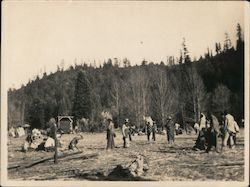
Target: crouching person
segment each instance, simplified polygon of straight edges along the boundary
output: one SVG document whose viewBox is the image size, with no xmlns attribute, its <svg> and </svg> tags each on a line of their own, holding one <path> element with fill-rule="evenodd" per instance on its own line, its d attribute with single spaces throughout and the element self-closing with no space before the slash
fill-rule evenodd
<svg viewBox="0 0 250 187">
<path fill-rule="evenodd" d="M 81 135 L 78 137 L 74 137 L 69 144 L 68 149 L 70 150 L 74 150 L 72 151 L 76 150 L 80 150 L 79 149 L 77 146 L 77 145 L 79 142 L 79 140 L 83 139 L 83 136 Z"/>
</svg>

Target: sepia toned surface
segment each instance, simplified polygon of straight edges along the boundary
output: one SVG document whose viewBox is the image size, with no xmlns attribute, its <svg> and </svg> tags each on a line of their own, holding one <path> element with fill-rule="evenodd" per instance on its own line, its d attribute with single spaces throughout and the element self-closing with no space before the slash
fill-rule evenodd
<svg viewBox="0 0 250 187">
<path fill-rule="evenodd" d="M 95 181 L 104 180 L 109 180 L 108 175 L 117 165 L 121 164 L 126 165 L 135 159 L 137 154 L 141 153 L 145 155 L 149 164 L 150 169 L 146 173 L 140 180 L 173 181 L 214 181 L 218 180 L 227 181 L 244 181 L 244 131 L 242 128 L 237 140 L 237 144 L 235 150 L 226 150 L 222 153 L 212 152 L 208 154 L 203 151 L 197 151 L 191 150 L 197 135 L 177 135 L 175 145 L 171 146 L 166 144 L 167 139 L 166 135 L 156 135 L 157 142 L 147 142 L 146 135 L 142 136 L 132 136 L 133 140 L 130 148 L 123 149 L 122 135 L 119 132 L 115 140 L 117 148 L 112 152 L 107 152 L 105 148 L 106 144 L 105 137 L 105 133 L 98 133 L 90 134 L 86 133 L 82 136 L 85 138 L 79 142 L 79 147 L 82 152 L 81 154 L 74 155 L 60 159 L 58 164 L 54 166 L 53 159 L 29 168 L 19 169 L 12 169 L 7 172 L 11 180 L 91 180 Z M 24 138 L 10 138 L 8 144 L 9 144 L 8 153 L 9 167 L 17 165 L 28 165 L 38 160 L 52 156 L 54 152 L 50 153 L 44 151 L 23 153 L 20 149 Z M 62 141 L 66 143 L 70 141 L 75 136 L 71 134 L 62 135 Z M 114 180 L 129 180 L 125 177 L 123 178 L 117 178 Z M 90 155 L 89 159 L 83 157 Z"/>
<path fill-rule="evenodd" d="M 248 76 L 249 70 L 247 53 L 245 60 L 239 59 L 232 54 L 241 54 L 242 50 L 238 50 L 236 31 L 237 22 L 242 27 L 245 51 L 249 51 L 248 45 L 249 25 L 245 21 L 249 18 L 243 14 L 244 4 L 230 3 L 226 5 L 221 2 L 215 3 L 187 2 L 187 5 L 177 3 L 167 7 L 165 2 L 158 3 L 152 2 L 137 2 L 133 5 L 127 2 L 119 4 L 107 2 L 107 4 L 98 2 L 85 4 L 77 3 L 55 3 L 39 6 L 33 2 L 29 4 L 5 4 L 5 22 L 3 63 L 2 80 L 2 105 L 1 142 L 1 164 L 3 184 L 11 184 L 18 187 L 20 181 L 32 185 L 34 181 L 40 182 L 33 185 L 42 185 L 43 181 L 52 182 L 51 186 L 61 181 L 65 181 L 64 185 L 70 185 L 77 181 L 125 181 L 129 180 L 152 181 L 164 181 L 163 186 L 171 182 L 189 181 L 196 185 L 198 181 L 209 182 L 214 181 L 214 185 L 229 185 L 236 181 L 241 182 L 248 182 L 249 150 L 249 128 L 248 105 L 242 106 L 248 101 L 249 93 Z M 120 130 L 116 129 L 115 143 L 117 148 L 110 152 L 106 152 L 106 133 L 83 133 L 84 138 L 79 143 L 80 152 L 63 152 L 70 155 L 59 159 L 56 166 L 53 159 L 54 152 L 34 151 L 23 153 L 21 149 L 26 137 L 16 138 L 6 137 L 8 127 L 16 127 L 25 123 L 28 116 L 38 116 L 42 112 L 34 113 L 35 109 L 34 93 L 38 93 L 40 105 L 45 104 L 48 115 L 43 123 L 33 125 L 39 128 L 47 122 L 47 118 L 56 114 L 47 111 L 48 107 L 56 108 L 54 92 L 60 96 L 60 91 L 63 87 L 67 92 L 61 92 L 63 100 L 67 99 L 67 104 L 60 108 L 65 115 L 69 115 L 73 106 L 75 84 L 78 71 L 86 65 L 96 70 L 91 73 L 95 80 L 95 96 L 103 97 L 106 93 L 110 100 L 102 106 L 93 109 L 96 120 L 95 126 L 97 131 L 103 131 L 105 127 L 98 124 L 101 111 L 111 108 L 117 116 L 117 108 L 130 111 L 118 115 L 122 118 L 114 125 L 121 125 L 123 118 L 129 117 L 131 121 L 139 126 L 143 124 L 142 115 L 142 109 L 148 108 L 149 114 L 153 111 L 166 117 L 170 113 L 176 112 L 183 101 L 179 99 L 179 95 L 196 97 L 203 100 L 202 105 L 208 106 L 212 102 L 217 116 L 224 108 L 224 104 L 232 108 L 234 117 L 240 122 L 241 117 L 245 117 L 245 129 L 241 128 L 235 149 L 227 149 L 222 153 L 198 151 L 191 150 L 198 135 L 178 135 L 174 145 L 167 144 L 167 135 L 157 135 L 157 142 L 148 143 L 146 136 L 134 136 L 130 148 L 124 149 Z M 198 60 L 199 68 L 195 67 L 195 74 L 184 68 L 187 73 L 186 77 L 194 81 L 190 83 L 195 86 L 195 91 L 189 88 L 187 92 L 182 88 L 182 78 L 183 72 L 172 71 L 171 80 L 164 79 L 164 69 L 170 67 L 177 67 L 180 59 L 179 50 L 185 48 L 184 43 L 187 47 L 192 61 Z M 113 177 L 109 175 L 117 165 L 126 165 L 135 160 L 139 153 L 144 155 L 149 165 L 149 170 L 139 178 Z M 216 51 L 215 45 L 218 41 L 223 45 L 225 32 L 229 33 L 231 50 L 222 50 L 227 60 L 223 59 L 220 51 Z M 105 71 L 110 61 L 123 76 L 122 81 L 117 79 L 114 72 Z M 75 137 L 71 134 L 64 134 L 62 139 L 66 145 Z M 149 97 L 143 97 L 151 94 L 152 82 L 158 82 L 156 92 Z M 244 69 L 241 65 L 245 63 L 245 88 L 243 89 Z M 230 96 L 235 97 L 233 103 L 227 104 Z M 195 110 L 196 121 L 200 112 L 208 112 Z M 146 67 L 147 71 L 141 71 L 142 64 Z M 207 71 L 211 73 L 209 78 L 205 78 Z M 48 159 L 40 164 L 33 163 Z M 189 118 L 193 118 L 193 114 L 187 114 Z M 101 81 L 108 77 L 109 82 Z M 215 80 L 212 85 L 209 79 Z M 183 100 L 190 101 L 191 97 Z M 153 100 L 157 106 L 152 105 Z M 200 71 L 197 75 L 196 68 Z M 157 91 L 162 92 L 157 96 Z M 168 92 L 168 97 L 163 96 Z M 218 76 L 222 80 L 217 81 Z M 203 60 L 198 58 L 204 56 Z M 129 92 L 131 88 L 133 95 Z M 203 89 L 207 87 L 211 90 Z"/>
</svg>

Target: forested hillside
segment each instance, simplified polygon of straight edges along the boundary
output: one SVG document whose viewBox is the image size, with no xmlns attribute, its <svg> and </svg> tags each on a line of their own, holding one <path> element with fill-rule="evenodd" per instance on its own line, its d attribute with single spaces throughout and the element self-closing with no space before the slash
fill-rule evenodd
<svg viewBox="0 0 250 187">
<path fill-rule="evenodd" d="M 58 68 L 57 72 L 47 75 L 45 72 L 42 78 L 37 77 L 26 85 L 17 90 L 11 88 L 8 92 L 8 126 L 17 126 L 28 122 L 34 128 L 44 128 L 51 117 L 56 117 L 59 115 L 74 115 L 76 121 L 84 117 L 90 119 L 89 126 L 84 130 L 89 131 L 91 128 L 97 130 L 102 130 L 101 120 L 101 111 L 109 111 L 112 113 L 115 125 L 117 126 L 121 124 L 125 118 L 129 118 L 132 123 L 138 126 L 143 125 L 142 116 L 149 115 L 157 122 L 158 126 L 164 125 L 168 115 L 172 114 L 179 123 L 186 121 L 197 121 L 201 112 L 205 113 L 209 111 L 213 112 L 219 117 L 220 113 L 226 109 L 230 111 L 235 117 L 239 121 L 244 118 L 244 43 L 240 26 L 238 24 L 237 29 L 237 46 L 233 47 L 230 40 L 226 34 L 224 43 L 216 43 L 215 48 L 216 54 L 212 54 L 211 49 L 209 49 L 198 59 L 191 60 L 184 39 L 181 48 L 181 54 L 178 58 L 170 56 L 166 62 L 162 62 L 158 65 L 153 62 L 142 61 L 141 65 L 131 66 L 129 59 L 109 59 L 99 67 L 87 64 L 75 65 L 66 70 L 62 68 Z"/>
</svg>

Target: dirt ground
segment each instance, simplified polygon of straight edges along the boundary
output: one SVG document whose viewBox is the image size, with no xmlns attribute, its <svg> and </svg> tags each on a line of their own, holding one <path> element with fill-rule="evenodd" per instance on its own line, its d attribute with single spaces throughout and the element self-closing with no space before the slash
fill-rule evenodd
<svg viewBox="0 0 250 187">
<path fill-rule="evenodd" d="M 167 144 L 167 139 L 166 135 L 156 135 L 156 142 L 148 142 L 146 136 L 132 136 L 132 141 L 129 148 L 123 148 L 123 143 L 121 133 L 117 129 L 115 141 L 116 147 L 113 151 L 106 151 L 106 133 L 96 133 L 92 134 L 88 133 L 83 134 L 84 139 L 80 141 L 78 146 L 82 153 L 58 159 L 58 164 L 54 164 L 52 160 L 41 163 L 28 168 L 12 169 L 8 170 L 8 178 L 12 180 L 108 180 L 107 175 L 119 164 L 124 165 L 134 160 L 139 153 L 144 154 L 149 164 L 149 169 L 143 177 L 143 180 L 170 181 L 191 181 L 195 180 L 204 181 L 218 180 L 225 181 L 244 181 L 244 132 L 241 128 L 241 131 L 237 138 L 237 144 L 234 150 L 228 149 L 220 153 L 212 152 L 208 154 L 203 151 L 196 151 L 192 150 L 196 138 L 196 134 L 188 135 L 178 135 L 175 140 L 175 144 L 171 146 Z M 9 167 L 17 165 L 26 165 L 38 160 L 52 156 L 54 152 L 34 151 L 24 153 L 20 151 L 25 138 L 8 138 L 8 163 Z M 72 138 L 77 135 L 71 134 L 65 134 L 61 138 L 65 145 L 69 143 Z M 121 180 L 127 180 L 126 178 Z"/>
</svg>

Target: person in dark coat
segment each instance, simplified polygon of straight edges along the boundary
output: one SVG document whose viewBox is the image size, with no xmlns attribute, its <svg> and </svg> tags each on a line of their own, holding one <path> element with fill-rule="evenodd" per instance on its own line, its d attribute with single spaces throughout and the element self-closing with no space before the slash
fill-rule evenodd
<svg viewBox="0 0 250 187">
<path fill-rule="evenodd" d="M 207 130 L 207 147 L 206 151 L 207 153 L 212 149 L 210 148 L 215 147 L 216 152 L 220 152 L 218 150 L 218 139 L 220 134 L 219 123 L 218 119 L 213 114 L 209 113 L 208 115 L 208 119 L 210 122 L 210 126 Z"/>
<path fill-rule="evenodd" d="M 152 133 L 153 137 L 152 136 L 153 141 L 156 141 L 156 134 L 157 128 L 156 121 L 153 121 Z"/>
<path fill-rule="evenodd" d="M 150 141 L 152 132 L 153 125 L 149 122 L 146 122 L 146 129 L 147 137 L 148 141 Z"/>
<path fill-rule="evenodd" d="M 206 150 L 207 131 L 207 127 L 206 118 L 204 114 L 202 113 L 201 112 L 200 119 L 200 124 L 199 133 L 194 146 L 193 148 L 196 150 Z"/>
<path fill-rule="evenodd" d="M 167 122 L 166 126 L 167 134 L 168 143 L 171 144 L 173 144 L 174 143 L 175 125 L 174 121 L 173 121 L 171 116 L 169 116 Z"/>
<path fill-rule="evenodd" d="M 106 148 L 107 150 L 115 148 L 115 144 L 114 139 L 115 135 L 114 130 L 114 125 L 111 118 L 108 118 L 107 121 L 108 121 L 107 130 L 107 146 Z"/>
</svg>

